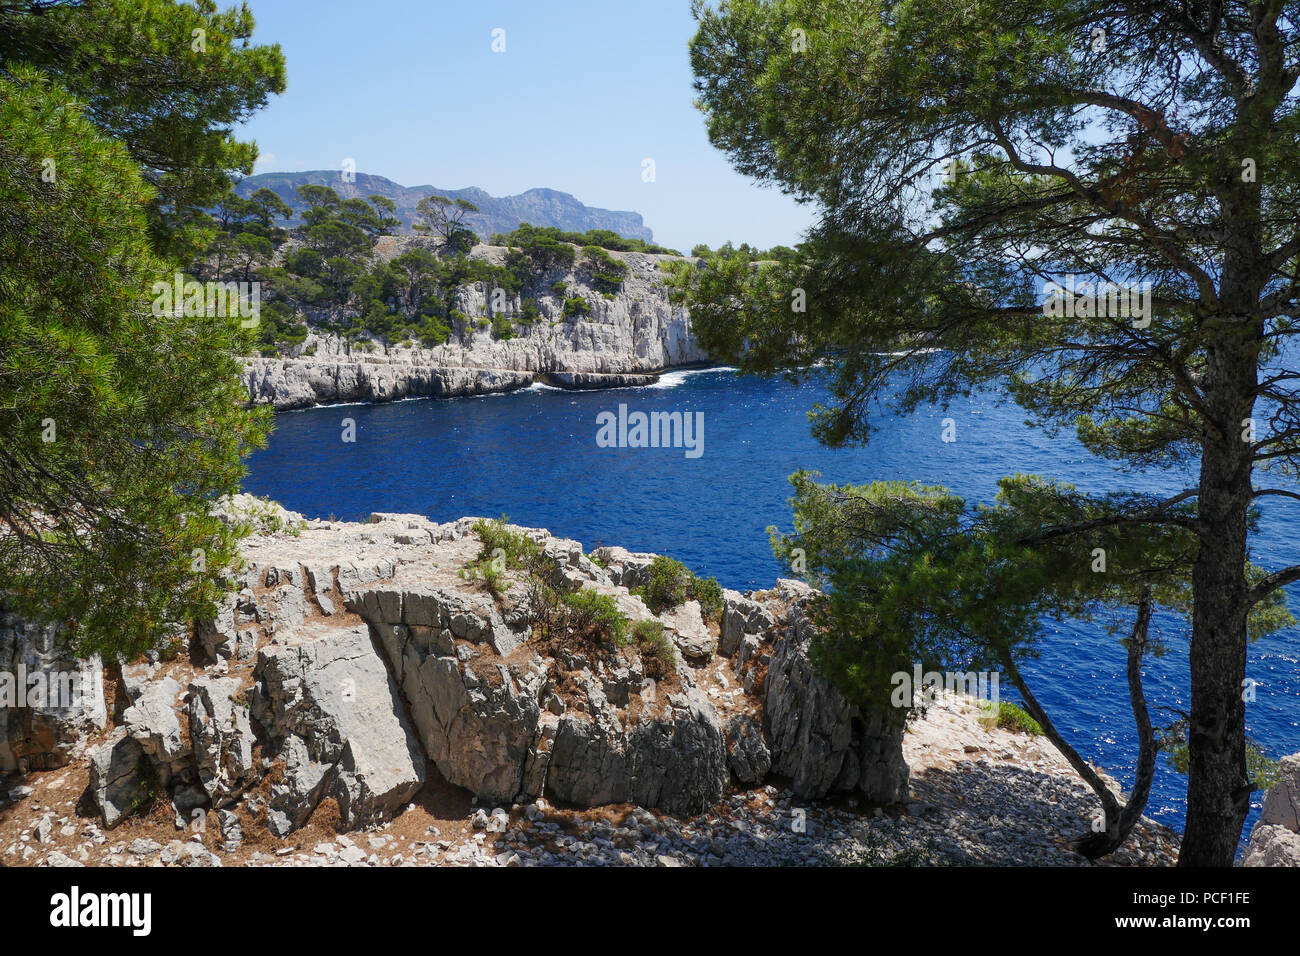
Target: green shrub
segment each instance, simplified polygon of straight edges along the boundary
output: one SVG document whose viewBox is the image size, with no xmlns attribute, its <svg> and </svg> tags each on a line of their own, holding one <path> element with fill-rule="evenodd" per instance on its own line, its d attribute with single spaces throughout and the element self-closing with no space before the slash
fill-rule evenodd
<svg viewBox="0 0 1300 956">
<path fill-rule="evenodd" d="M 614 258 L 600 246 L 588 244 L 581 249 L 582 256 L 594 267 L 602 268 L 611 273 L 626 272 L 626 266 L 620 261 Z"/>
<path fill-rule="evenodd" d="M 482 581 L 489 592 L 495 596 L 499 596 L 504 589 L 504 576 L 497 563 L 490 559 L 474 561 L 460 570 L 459 575 L 462 579 L 473 581 Z"/>
<path fill-rule="evenodd" d="M 681 255 L 677 251 L 638 239 L 624 237 L 610 230 L 596 229 L 581 233 L 562 230 L 557 227 L 537 227 L 523 222 L 515 231 L 508 234 L 496 233 L 489 238 L 489 244 L 501 246 L 524 246 L 537 245 L 543 240 L 554 242 L 562 242 L 585 247 L 597 247 L 619 251 L 631 251 L 672 255 Z"/>
<path fill-rule="evenodd" d="M 707 621 L 718 623 L 721 621 L 723 606 L 722 588 L 715 578 L 701 578 L 692 574 L 691 591 L 691 596 L 700 603 L 703 617 Z"/>
<path fill-rule="evenodd" d="M 514 330 L 511 321 L 503 314 L 497 314 L 491 319 L 492 333 L 494 338 L 502 341 L 506 341 L 514 337 Z"/>
<path fill-rule="evenodd" d="M 586 316 L 590 314 L 590 307 L 584 298 L 577 297 L 570 297 L 565 300 L 563 311 L 564 318 L 571 318 L 575 317 Z"/>
<path fill-rule="evenodd" d="M 432 347 L 443 344 L 450 338 L 451 328 L 442 320 L 436 317 L 430 316 L 425 319 L 423 323 L 414 330 L 421 343 L 427 347 Z"/>
<path fill-rule="evenodd" d="M 1017 705 L 1000 700 L 997 727 L 1007 730 L 1026 733 L 1035 736 L 1043 735 L 1042 727 L 1030 715 Z"/>
<path fill-rule="evenodd" d="M 583 246 L 582 254 L 590 272 L 592 286 L 605 295 L 610 296 L 620 288 L 628 271 L 626 264 L 616 259 L 603 249 L 595 245 Z"/>
<path fill-rule="evenodd" d="M 289 512 L 276 502 L 264 497 L 250 496 L 249 499 L 240 500 L 238 504 L 232 499 L 229 505 L 230 514 L 240 531 L 241 536 L 250 534 L 263 535 L 285 533 L 295 537 L 299 536 L 306 526 L 304 519 L 291 517 Z"/>
<path fill-rule="evenodd" d="M 671 640 L 665 633 L 661 622 L 650 620 L 636 622 L 632 632 L 633 641 L 641 654 L 646 676 L 659 681 L 672 672 L 676 661 L 676 652 Z"/>
<path fill-rule="evenodd" d="M 525 534 L 511 530 L 508 526 L 506 516 L 496 519 L 476 521 L 471 529 L 480 540 L 482 547 L 476 559 L 458 572 L 462 579 L 482 582 L 494 596 L 499 596 L 505 588 L 504 572 L 508 569 L 521 570 L 530 575 L 534 574 L 538 568 L 542 553 L 540 546 Z"/>
<path fill-rule="evenodd" d="M 713 578 L 700 578 L 679 561 L 659 554 L 648 568 L 649 581 L 645 586 L 635 589 L 653 613 L 658 614 L 680 605 L 688 600 L 696 600 L 700 603 L 702 615 L 706 621 L 720 622 L 723 606 L 721 585 Z"/>
<path fill-rule="evenodd" d="M 629 640 L 629 621 L 620 610 L 613 596 L 585 588 L 562 594 L 559 602 L 563 612 L 561 624 L 571 636 L 581 639 L 593 639 L 623 647 Z"/>
<path fill-rule="evenodd" d="M 514 277 L 519 288 L 532 288 L 546 271 L 557 268 L 566 269 L 573 265 L 576 258 L 576 250 L 567 242 L 557 238 L 559 230 L 533 227 L 527 224 L 522 225 L 509 235 L 496 234 L 489 240 L 491 244 L 511 246 L 505 257 L 505 267 Z"/>
<path fill-rule="evenodd" d="M 649 580 L 647 584 L 635 590 L 642 598 L 653 613 L 659 614 L 666 610 L 677 607 L 688 599 L 691 572 L 680 562 L 664 555 L 660 555 L 655 557 L 648 569 Z"/>
<path fill-rule="evenodd" d="M 494 561 L 506 568 L 533 570 L 542 552 L 540 545 L 524 533 L 511 530 L 508 526 L 508 519 L 504 515 L 497 519 L 479 519 L 470 528 L 483 544 L 477 562 Z"/>
<path fill-rule="evenodd" d="M 612 596 L 585 588 L 572 592 L 564 591 L 551 584 L 554 569 L 547 560 L 541 545 L 525 534 L 511 529 L 504 514 L 500 519 L 476 520 L 471 529 L 481 542 L 482 547 L 476 559 L 460 572 L 462 577 L 469 580 L 481 580 L 495 596 L 502 591 L 504 570 L 513 569 L 523 572 L 535 635 L 542 639 L 558 639 L 626 646 L 630 639 L 630 623 Z"/>
<path fill-rule="evenodd" d="M 565 293 L 568 287 L 568 283 L 563 280 L 558 280 L 552 284 L 551 289 L 552 294 L 558 297 L 564 296 Z"/>
</svg>

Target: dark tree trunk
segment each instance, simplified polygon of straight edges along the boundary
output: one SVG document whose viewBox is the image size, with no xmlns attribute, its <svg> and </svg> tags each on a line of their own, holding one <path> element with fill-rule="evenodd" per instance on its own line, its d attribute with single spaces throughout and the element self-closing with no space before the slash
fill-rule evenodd
<svg viewBox="0 0 1300 956">
<path fill-rule="evenodd" d="M 1119 826 L 1121 839 L 1129 833 L 1136 824 L 1146 806 L 1154 777 L 1158 748 L 1142 684 L 1141 666 L 1148 643 L 1149 626 L 1152 609 L 1152 595 L 1148 589 L 1139 600 L 1137 617 L 1127 651 L 1127 676 L 1131 705 L 1139 740 L 1139 754 L 1136 767 L 1134 787 L 1121 815 Z"/>
<path fill-rule="evenodd" d="M 1157 748 L 1141 681 L 1141 664 L 1146 647 L 1152 604 L 1150 592 L 1143 594 L 1138 603 L 1137 616 L 1127 650 L 1127 673 L 1130 698 L 1139 738 L 1139 753 L 1134 787 L 1127 802 L 1121 807 L 1116 797 L 1102 778 L 1061 735 L 1029 688 L 1009 654 L 1001 650 L 1000 657 L 1005 671 L 1020 691 L 1028 712 L 1041 726 L 1045 735 L 1092 789 L 1101 801 L 1104 827 L 1077 840 L 1074 845 L 1075 849 L 1090 860 L 1096 860 L 1115 851 L 1122 845 L 1140 818 L 1148 799 L 1154 774 Z"/>
<path fill-rule="evenodd" d="M 1104 831 L 1089 835 L 1076 843 L 1076 850 L 1089 859 L 1098 859 L 1113 852 L 1121 846 L 1138 822 L 1147 803 L 1155 772 L 1157 746 L 1142 684 L 1141 667 L 1147 643 L 1152 606 L 1152 597 L 1148 590 L 1139 600 L 1137 615 L 1127 649 L 1127 678 L 1131 705 L 1138 735 L 1139 751 L 1133 788 L 1117 819 L 1112 819 L 1113 808 L 1103 799 L 1107 814 Z"/>
<path fill-rule="evenodd" d="M 1204 395 L 1215 428 L 1207 428 L 1203 443 L 1198 510 L 1201 534 L 1193 576 L 1193 623 L 1190 652 L 1191 696 L 1187 819 L 1178 865 L 1228 867 L 1233 864 L 1252 789 L 1247 774 L 1242 689 L 1245 676 L 1249 598 L 1245 574 L 1248 513 L 1252 497 L 1252 446 L 1243 433 L 1252 411 L 1257 372 L 1258 328 L 1238 321 L 1217 332 L 1208 348 Z"/>
</svg>

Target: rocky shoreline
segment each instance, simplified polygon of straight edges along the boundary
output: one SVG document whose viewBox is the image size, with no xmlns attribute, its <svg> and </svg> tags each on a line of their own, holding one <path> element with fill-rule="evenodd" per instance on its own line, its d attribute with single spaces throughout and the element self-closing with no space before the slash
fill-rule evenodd
<svg viewBox="0 0 1300 956">
<path fill-rule="evenodd" d="M 314 327 L 305 340 L 276 357 L 248 357 L 242 379 L 251 402 L 284 410 L 347 402 L 383 403 L 418 397 L 457 397 L 514 391 L 538 382 L 574 389 L 618 388 L 652 384 L 660 373 L 671 369 L 703 365 L 710 360 L 692 335 L 688 312 L 670 303 L 660 267 L 675 257 L 641 253 L 609 252 L 628 267 L 619 292 L 607 296 L 590 286 L 586 272 L 573 269 L 559 279 L 561 292 L 550 291 L 535 297 L 539 317 L 529 325 L 518 324 L 513 338 L 497 339 L 487 320 L 492 292 L 482 281 L 460 289 L 456 309 L 473 320 L 444 344 L 427 348 L 414 343 L 386 345 L 375 341 L 354 342 Z M 406 235 L 382 237 L 375 253 L 390 258 L 424 240 Z M 501 265 L 507 250 L 479 244 L 470 255 Z M 565 303 L 580 298 L 588 312 L 584 315 L 566 315 Z M 517 314 L 523 300 L 516 296 L 507 303 L 509 313 Z M 309 321 L 319 323 L 321 316 L 309 316 Z"/>
<path fill-rule="evenodd" d="M 904 727 L 852 706 L 811 670 L 807 585 L 784 579 L 765 592 L 724 592 L 718 618 L 693 599 L 653 614 L 641 591 L 654 556 L 603 547 L 592 554 L 541 529 L 511 529 L 537 543 L 551 587 L 608 596 L 627 620 L 662 632 L 672 649 L 653 658 L 642 644 L 599 647 L 537 637 L 528 582 L 510 570 L 490 589 L 471 572 L 484 549 L 472 518 L 440 525 L 415 515 L 375 515 L 366 523 L 310 521 L 240 495 L 228 511 L 260 521 L 261 531 L 245 541 L 246 570 L 214 620 L 199 622 L 149 659 L 106 670 L 101 695 L 73 709 L 41 708 L 0 718 L 0 865 L 515 865 L 946 864 L 1089 865 L 1069 844 L 1087 830 L 1096 800 L 1046 740 L 991 725 L 967 697 L 949 695 Z M 8 615 L 0 621 L 0 655 L 35 668 L 62 666 L 56 629 L 33 627 Z M 1170 865 L 1177 855 L 1177 834 L 1145 818 L 1126 846 L 1102 865 Z M 1269 849 L 1248 863 L 1279 863 L 1294 835 L 1283 811 L 1300 778 L 1297 761 L 1268 812 Z"/>
</svg>

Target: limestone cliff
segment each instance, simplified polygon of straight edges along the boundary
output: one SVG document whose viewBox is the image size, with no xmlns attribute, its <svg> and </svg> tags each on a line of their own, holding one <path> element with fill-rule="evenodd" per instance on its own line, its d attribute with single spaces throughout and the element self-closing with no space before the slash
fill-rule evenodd
<svg viewBox="0 0 1300 956">
<path fill-rule="evenodd" d="M 358 829 L 392 817 L 421 789 L 431 763 L 446 781 L 491 804 L 532 801 L 547 793 L 579 807 L 629 802 L 674 813 L 700 813 L 722 801 L 733 777 L 741 786 L 757 787 L 778 764 L 796 777 L 795 792 L 806 799 L 854 792 L 885 804 L 906 799 L 908 773 L 901 752 L 902 727 L 869 722 L 812 672 L 767 688 L 764 678 L 774 655 L 803 662 L 804 627 L 786 625 L 813 592 L 795 580 L 749 596 L 726 590 L 709 623 L 694 599 L 654 615 L 638 594 L 654 556 L 607 547 L 588 557 L 579 543 L 536 529 L 510 528 L 536 542 L 544 574 L 559 595 L 587 589 L 613 603 L 628 623 L 653 630 L 652 641 L 599 639 L 542 623 L 544 602 L 527 576 L 510 569 L 490 591 L 469 571 L 482 549 L 473 518 L 440 525 L 416 515 L 375 515 L 365 524 L 310 521 L 277 510 L 276 529 L 245 541 L 246 569 L 211 621 L 198 622 L 188 654 L 122 668 L 119 706 L 125 708 L 106 737 L 71 721 L 42 766 L 67 764 L 96 736 L 100 742 L 88 752 L 88 800 L 112 829 L 164 790 L 182 820 L 203 807 L 244 812 L 245 822 L 283 836 L 303 826 L 324 800 L 335 800 L 343 826 Z M 240 495 L 230 513 L 259 514 L 253 500 Z"/>
<path fill-rule="evenodd" d="M 530 325 L 517 324 L 514 338 L 496 339 L 487 320 L 492 290 L 481 282 L 461 288 L 456 309 L 475 320 L 468 328 L 456 329 L 448 343 L 431 348 L 388 346 L 376 342 L 350 343 L 331 333 L 315 332 L 281 358 L 249 358 L 243 378 L 252 402 L 287 409 L 342 402 L 388 402 L 414 397 L 448 397 L 510 391 L 543 379 L 561 387 L 592 388 L 648 384 L 658 371 L 709 360 L 692 335 L 687 311 L 669 302 L 659 264 L 674 258 L 644 253 L 610 252 L 629 267 L 620 291 L 608 298 L 590 286 L 582 268 L 547 277 L 547 287 L 536 296 L 540 317 Z M 395 236 L 381 238 L 375 253 L 392 258 L 420 238 Z M 506 249 L 479 244 L 470 255 L 502 265 Z M 564 316 L 564 299 L 581 297 L 590 309 L 587 317 Z M 507 300 L 507 311 L 519 311 L 521 296 Z M 558 295 L 549 287 L 558 279 L 566 284 Z"/>
</svg>

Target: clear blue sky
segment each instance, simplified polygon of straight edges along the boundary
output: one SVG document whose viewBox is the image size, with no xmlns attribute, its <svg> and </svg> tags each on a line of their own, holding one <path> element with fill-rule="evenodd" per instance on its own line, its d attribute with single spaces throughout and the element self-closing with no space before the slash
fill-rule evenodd
<svg viewBox="0 0 1300 956">
<path fill-rule="evenodd" d="M 255 42 L 280 42 L 287 60 L 288 89 L 241 129 L 242 137 L 256 139 L 262 153 L 257 172 L 338 168 L 345 157 L 355 158 L 357 171 L 382 175 L 405 185 L 431 184 L 448 190 L 476 185 L 499 197 L 543 186 L 569 192 L 588 205 L 641 212 L 659 242 L 686 251 L 696 242 L 746 241 L 764 247 L 795 242 L 812 221 L 814 211 L 737 173 L 707 141 L 702 115 L 694 107 L 687 44 L 695 29 L 685 0 L 373 0 L 247 0 L 257 22 Z M 505 52 L 493 53 L 493 29 L 505 30 Z M 656 181 L 642 182 L 642 162 L 654 159 Z"/>
</svg>

